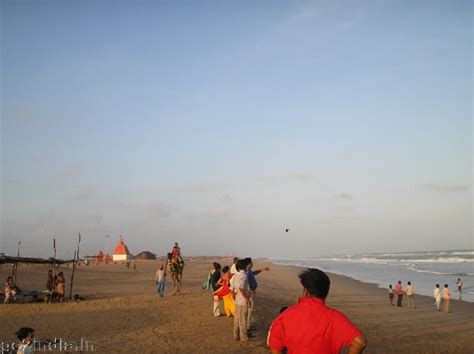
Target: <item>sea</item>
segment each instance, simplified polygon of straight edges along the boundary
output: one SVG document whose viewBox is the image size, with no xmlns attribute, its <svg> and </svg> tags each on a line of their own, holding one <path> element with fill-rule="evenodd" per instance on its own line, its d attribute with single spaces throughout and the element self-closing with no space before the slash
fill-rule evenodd
<svg viewBox="0 0 474 354">
<path fill-rule="evenodd" d="M 462 301 L 474 302 L 474 250 L 446 250 L 444 251 L 385 253 L 351 254 L 320 257 L 300 257 L 271 259 L 276 264 L 318 268 L 328 272 L 347 276 L 365 282 L 377 284 L 380 288 L 388 288 L 389 284 L 395 285 L 400 279 L 405 287 L 407 281 L 411 281 L 416 293 L 424 295 L 433 296 L 433 291 L 435 284 L 440 284 L 441 289 L 446 283 L 452 293 L 452 299 L 458 299 L 459 295 L 456 285 L 457 278 L 461 278 L 463 283 Z"/>
</svg>

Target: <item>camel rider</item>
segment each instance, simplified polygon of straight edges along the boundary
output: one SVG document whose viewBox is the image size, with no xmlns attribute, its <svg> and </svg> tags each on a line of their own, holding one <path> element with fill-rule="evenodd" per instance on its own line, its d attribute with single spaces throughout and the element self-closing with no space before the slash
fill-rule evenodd
<svg viewBox="0 0 474 354">
<path fill-rule="evenodd" d="M 179 247 L 177 242 L 175 242 L 174 246 L 171 253 L 172 253 L 173 256 L 180 257 L 181 255 L 180 247 Z"/>
</svg>

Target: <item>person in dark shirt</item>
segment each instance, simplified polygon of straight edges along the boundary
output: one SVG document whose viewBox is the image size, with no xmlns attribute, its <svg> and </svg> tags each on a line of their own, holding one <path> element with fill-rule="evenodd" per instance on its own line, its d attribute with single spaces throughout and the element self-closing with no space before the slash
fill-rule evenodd
<svg viewBox="0 0 474 354">
<path fill-rule="evenodd" d="M 218 290 L 220 286 L 218 283 L 221 277 L 221 272 L 222 266 L 218 263 L 214 263 L 214 268 L 216 270 L 212 273 L 211 280 L 211 286 L 213 290 L 214 291 Z M 221 316 L 220 307 L 221 300 L 218 296 L 214 295 L 214 299 L 213 312 L 215 317 L 217 317 Z"/>
</svg>

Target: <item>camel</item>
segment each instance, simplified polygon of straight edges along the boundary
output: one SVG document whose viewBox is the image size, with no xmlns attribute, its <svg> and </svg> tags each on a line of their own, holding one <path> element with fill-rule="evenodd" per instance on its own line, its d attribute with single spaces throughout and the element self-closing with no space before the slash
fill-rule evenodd
<svg viewBox="0 0 474 354">
<path fill-rule="evenodd" d="M 173 295 L 179 294 L 181 289 L 183 271 L 184 269 L 184 261 L 181 256 L 174 256 L 170 253 L 168 253 L 167 258 L 167 260 L 168 270 L 172 277 L 173 281 Z"/>
</svg>

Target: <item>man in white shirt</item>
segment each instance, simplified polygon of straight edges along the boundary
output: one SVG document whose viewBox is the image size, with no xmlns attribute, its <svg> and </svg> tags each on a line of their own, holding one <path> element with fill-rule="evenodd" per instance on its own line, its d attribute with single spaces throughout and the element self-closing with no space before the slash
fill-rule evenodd
<svg viewBox="0 0 474 354">
<path fill-rule="evenodd" d="M 439 287 L 439 284 L 436 284 L 436 286 L 434 290 L 433 295 L 435 300 L 435 304 L 438 312 L 439 310 L 440 312 L 441 295 L 441 291 Z"/>
<path fill-rule="evenodd" d="M 236 265 L 237 270 L 238 272 L 234 275 L 233 286 L 235 297 L 235 309 L 233 331 L 234 339 L 244 341 L 248 341 L 247 328 L 247 323 L 248 307 L 250 299 L 250 293 L 246 269 L 246 264 L 245 260 L 239 260 Z"/>
<path fill-rule="evenodd" d="M 407 282 L 407 286 L 405 289 L 408 299 L 408 307 L 411 308 L 415 308 L 414 299 L 414 289 L 410 281 Z"/>
<path fill-rule="evenodd" d="M 233 274 L 237 273 L 236 265 L 239 259 L 238 257 L 234 257 L 233 259 L 233 263 L 230 270 L 231 274 Z"/>
<path fill-rule="evenodd" d="M 165 288 L 166 271 L 163 264 L 161 264 L 159 269 L 156 273 L 155 278 L 157 290 L 161 297 L 163 297 Z"/>
</svg>

